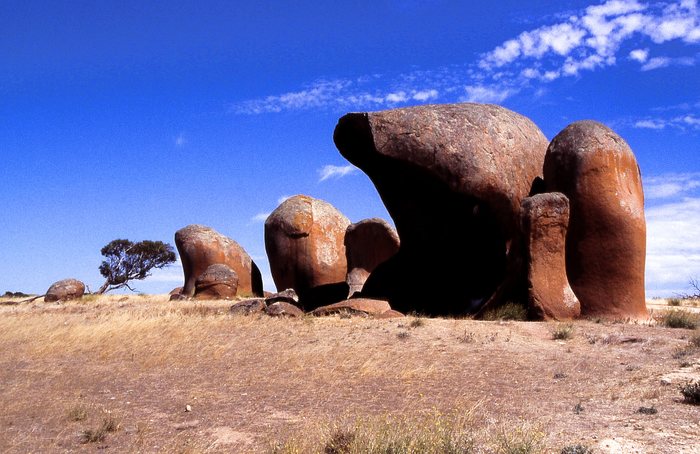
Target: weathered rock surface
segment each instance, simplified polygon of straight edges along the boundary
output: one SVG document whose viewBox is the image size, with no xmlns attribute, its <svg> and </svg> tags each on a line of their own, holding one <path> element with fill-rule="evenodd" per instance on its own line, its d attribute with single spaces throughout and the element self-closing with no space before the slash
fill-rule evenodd
<svg viewBox="0 0 700 454">
<path fill-rule="evenodd" d="M 500 288 L 508 288 L 507 268 L 515 266 L 515 258 L 520 255 L 518 243 L 520 202 L 529 195 L 534 178 L 541 176 L 542 163 L 548 143 L 539 128 L 523 116 L 496 105 L 457 104 L 422 106 L 370 113 L 352 113 L 340 118 L 333 138 L 341 154 L 370 176 L 395 223 L 401 242 L 399 252 L 374 270 L 364 285 L 362 296 L 388 299 L 392 307 L 402 311 L 416 310 L 429 315 L 474 312 Z M 508 297 L 504 289 L 497 294 Z"/>
<path fill-rule="evenodd" d="M 640 172 L 634 155 L 626 142 L 606 126 L 594 121 L 579 121 L 568 126 L 554 138 L 549 146 L 544 163 L 544 177 L 548 190 L 563 192 L 570 201 L 571 211 L 566 243 L 566 265 L 569 282 L 581 305 L 581 316 L 626 317 L 641 318 L 647 316 L 644 283 L 646 244 L 646 228 L 644 214 L 644 199 Z"/>
<path fill-rule="evenodd" d="M 85 292 L 85 284 L 82 282 L 76 279 L 69 278 L 69 279 L 60 280 L 52 284 L 47 291 L 44 297 L 44 302 L 66 301 L 81 298 Z"/>
<path fill-rule="evenodd" d="M 301 317 L 305 314 L 301 309 L 294 305 L 283 301 L 280 301 L 267 306 L 266 313 L 271 316 L 282 317 Z"/>
<path fill-rule="evenodd" d="M 351 222 L 329 203 L 303 195 L 298 195 L 285 200 L 265 221 L 265 245 L 273 279 L 278 290 L 293 288 L 304 301 L 305 292 L 317 287 L 345 281 L 347 270 L 344 241 L 345 231 Z"/>
<path fill-rule="evenodd" d="M 194 295 L 196 279 L 212 264 L 224 264 L 230 267 L 238 276 L 238 293 L 260 296 L 263 294 L 262 279 L 259 269 L 245 250 L 235 241 L 219 233 L 212 228 L 201 225 L 190 225 L 177 231 L 175 235 L 175 241 L 183 267 L 185 283 L 182 294 L 189 297 Z"/>
<path fill-rule="evenodd" d="M 299 297 L 295 291 L 290 288 L 277 293 L 270 294 L 265 297 L 265 303 L 268 305 L 272 304 L 276 302 L 283 301 L 295 305 L 299 305 Z"/>
<path fill-rule="evenodd" d="M 254 298 L 241 301 L 235 304 L 230 307 L 230 313 L 233 314 L 249 315 L 257 313 L 262 313 L 266 311 L 267 306 L 266 306 L 264 298 Z"/>
<path fill-rule="evenodd" d="M 320 307 L 312 311 L 312 315 L 323 316 L 331 315 L 343 312 L 355 313 L 359 313 L 367 315 L 378 315 L 391 310 L 391 308 L 388 302 L 383 300 L 370 299 L 366 298 L 354 298 L 325 306 Z"/>
<path fill-rule="evenodd" d="M 196 299 L 231 299 L 235 297 L 237 293 L 239 279 L 237 274 L 232 268 L 224 264 L 218 263 L 209 266 L 195 281 L 195 291 L 194 295 Z"/>
<path fill-rule="evenodd" d="M 349 288 L 350 295 L 360 292 L 371 272 L 380 264 L 386 261 L 397 253 L 399 249 L 400 242 L 397 232 L 384 220 L 377 218 L 373 218 L 360 221 L 349 226 L 346 231 L 344 241 L 346 253 L 348 273 L 346 278 Z"/>
<path fill-rule="evenodd" d="M 182 293 L 183 289 L 184 288 L 180 286 L 173 289 L 169 292 L 169 295 L 174 295 L 178 294 L 178 295 Z"/>
<path fill-rule="evenodd" d="M 566 271 L 565 250 L 566 235 L 569 219 L 569 201 L 562 193 L 545 193 L 526 198 L 522 203 L 521 222 L 524 238 L 525 264 L 527 279 L 529 317 L 533 319 L 554 319 L 559 320 L 577 318 L 580 314 L 580 305 L 568 282 Z"/>
</svg>

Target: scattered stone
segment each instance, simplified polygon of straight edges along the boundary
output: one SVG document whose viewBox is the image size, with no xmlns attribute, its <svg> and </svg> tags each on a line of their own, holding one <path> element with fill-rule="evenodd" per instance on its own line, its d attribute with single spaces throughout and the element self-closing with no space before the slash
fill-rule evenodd
<svg viewBox="0 0 700 454">
<path fill-rule="evenodd" d="M 238 287 L 238 277 L 235 271 L 225 264 L 213 264 L 206 269 L 195 281 L 195 299 L 231 299 L 236 296 Z"/>
<path fill-rule="evenodd" d="M 294 305 L 286 302 L 280 301 L 267 306 L 266 313 L 271 316 L 281 317 L 300 317 L 304 316 L 304 312 L 301 309 Z"/>
<path fill-rule="evenodd" d="M 190 405 L 186 405 L 185 408 L 185 412 L 190 412 L 192 411 L 192 407 Z"/>
<path fill-rule="evenodd" d="M 374 318 L 379 319 L 386 319 L 401 318 L 406 316 L 402 313 L 394 310 L 391 310 L 375 315 Z"/>
<path fill-rule="evenodd" d="M 531 319 L 548 320 L 563 320 L 575 318 L 580 315 L 580 304 L 569 284 L 566 272 L 565 249 L 566 234 L 569 220 L 569 201 L 562 193 L 547 193 L 525 198 L 522 203 L 521 224 L 523 230 L 528 297 L 529 315 Z"/>
<path fill-rule="evenodd" d="M 645 298 L 644 279 L 646 248 L 646 227 L 644 215 L 644 199 L 640 171 L 634 155 L 625 141 L 608 127 L 593 121 L 579 121 L 568 126 L 554 138 L 548 148 L 544 163 L 544 178 L 548 190 L 561 192 L 569 198 L 571 210 L 566 245 L 566 265 L 569 282 L 581 305 L 581 315 L 585 317 L 632 318 L 647 318 Z"/>
<path fill-rule="evenodd" d="M 175 288 L 169 292 L 169 295 L 172 295 L 181 294 L 183 290 L 183 287 L 180 286 Z"/>
<path fill-rule="evenodd" d="M 185 301 L 189 299 L 187 296 L 177 293 L 179 294 L 171 294 L 169 300 L 170 301 Z"/>
<path fill-rule="evenodd" d="M 264 298 L 255 298 L 241 301 L 235 304 L 230 307 L 230 313 L 232 314 L 249 315 L 257 313 L 261 313 L 266 311 L 267 306 Z"/>
<path fill-rule="evenodd" d="M 347 270 L 344 241 L 345 231 L 351 222 L 334 207 L 327 202 L 302 195 L 297 195 L 286 200 L 272 212 L 265 222 L 265 247 L 269 260 L 271 272 L 277 289 L 293 289 L 303 298 L 303 294 L 308 290 L 316 287 L 345 281 Z"/>
<path fill-rule="evenodd" d="M 201 225 L 190 225 L 179 230 L 175 234 L 175 241 L 182 263 L 185 281 L 182 294 L 189 297 L 194 296 L 196 279 L 212 265 L 217 264 L 224 264 L 231 268 L 238 276 L 238 292 L 259 296 L 263 294 L 262 279 L 259 269 L 248 254 L 238 243 L 209 227 Z"/>
<path fill-rule="evenodd" d="M 384 219 L 372 218 L 352 224 L 347 228 L 344 241 L 346 253 L 348 271 L 346 281 L 349 287 L 349 296 L 360 292 L 370 274 L 377 266 L 386 261 L 397 253 L 399 249 L 400 241 L 397 233 Z"/>
<path fill-rule="evenodd" d="M 364 297 L 387 299 L 391 306 L 401 311 L 415 311 L 429 315 L 476 313 L 483 303 L 495 295 L 502 299 L 512 298 L 514 281 L 506 279 L 507 275 L 516 276 L 515 269 L 521 258 L 518 242 L 520 203 L 529 194 L 535 177 L 541 177 L 542 165 L 548 142 L 538 127 L 524 116 L 495 105 L 464 103 L 449 105 L 429 105 L 366 113 L 350 113 L 340 119 L 334 133 L 334 141 L 341 154 L 371 178 L 395 223 L 401 242 L 399 252 L 387 261 L 377 266 L 366 281 L 362 291 Z"/>
<path fill-rule="evenodd" d="M 81 298 L 85 292 L 85 284 L 77 279 L 66 279 L 55 282 L 51 285 L 44 296 L 44 302 L 51 302 L 72 300 Z"/>
<path fill-rule="evenodd" d="M 343 312 L 357 313 L 367 315 L 379 315 L 391 310 L 389 303 L 387 301 L 374 299 L 362 298 L 354 298 L 329 305 L 320 307 L 311 312 L 312 314 L 318 316 L 324 316 L 331 315 Z"/>
<path fill-rule="evenodd" d="M 273 304 L 276 302 L 283 301 L 295 305 L 299 305 L 299 297 L 293 289 L 290 288 L 277 293 L 272 293 L 265 297 L 265 303 L 268 305 Z"/>
</svg>

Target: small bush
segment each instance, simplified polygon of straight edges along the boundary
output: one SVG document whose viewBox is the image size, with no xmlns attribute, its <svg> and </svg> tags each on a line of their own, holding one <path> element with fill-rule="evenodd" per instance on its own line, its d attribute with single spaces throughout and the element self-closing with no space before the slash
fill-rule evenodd
<svg viewBox="0 0 700 454">
<path fill-rule="evenodd" d="M 495 452 L 499 454 L 532 454 L 544 452 L 545 447 L 544 442 L 545 434 L 537 428 L 532 427 L 528 425 L 515 426 L 517 427 L 505 426 L 495 435 Z"/>
<path fill-rule="evenodd" d="M 552 338 L 555 340 L 567 340 L 572 338 L 574 330 L 573 324 L 560 324 L 555 327 L 552 331 Z"/>
<path fill-rule="evenodd" d="M 560 452 L 560 454 L 592 454 L 593 450 L 583 445 L 578 444 L 576 445 L 572 445 L 564 447 Z"/>
<path fill-rule="evenodd" d="M 483 319 L 489 321 L 510 320 L 523 321 L 527 320 L 527 308 L 521 304 L 512 302 L 508 302 L 496 308 L 488 310 L 483 314 Z"/>
<path fill-rule="evenodd" d="M 349 453 L 356 436 L 355 432 L 351 430 L 336 429 L 331 435 L 330 439 L 325 445 L 323 451 L 324 454 L 344 454 Z"/>
<path fill-rule="evenodd" d="M 421 327 L 425 325 L 425 321 L 421 318 L 415 318 L 410 322 L 409 326 L 412 328 L 416 328 Z"/>
<path fill-rule="evenodd" d="M 678 298 L 669 298 L 666 305 L 676 307 L 681 305 L 681 300 Z"/>
<path fill-rule="evenodd" d="M 689 382 L 684 385 L 680 386 L 680 391 L 684 398 L 684 402 L 695 405 L 700 405 L 700 381 L 695 382 Z"/>
<path fill-rule="evenodd" d="M 83 431 L 81 435 L 82 443 L 91 443 L 104 441 L 108 433 L 114 432 L 119 429 L 119 424 L 112 414 L 106 412 L 99 427 L 95 429 L 88 429 Z"/>
<path fill-rule="evenodd" d="M 696 334 L 691 337 L 689 342 L 692 347 L 700 348 L 700 334 Z"/>
<path fill-rule="evenodd" d="M 649 407 L 645 407 L 641 406 L 637 411 L 637 413 L 648 415 L 658 414 L 658 410 L 653 406 Z"/>
<path fill-rule="evenodd" d="M 407 331 L 401 331 L 397 333 L 397 338 L 401 340 L 407 340 L 409 337 L 410 339 L 410 333 Z"/>
<path fill-rule="evenodd" d="M 661 317 L 660 321 L 662 325 L 670 328 L 674 328 L 695 329 L 698 325 L 698 315 L 682 310 L 673 310 L 667 312 Z"/>
<path fill-rule="evenodd" d="M 467 332 L 466 328 L 462 335 L 458 336 L 458 341 L 462 343 L 474 343 L 476 340 L 476 336 L 473 332 L 469 332 Z"/>
<path fill-rule="evenodd" d="M 82 421 L 87 419 L 87 407 L 81 404 L 78 404 L 68 410 L 67 416 L 70 421 Z"/>
</svg>

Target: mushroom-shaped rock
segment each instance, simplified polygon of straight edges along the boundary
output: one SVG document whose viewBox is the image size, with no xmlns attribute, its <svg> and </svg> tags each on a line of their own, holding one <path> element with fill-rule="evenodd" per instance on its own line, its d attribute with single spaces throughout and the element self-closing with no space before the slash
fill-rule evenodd
<svg viewBox="0 0 700 454">
<path fill-rule="evenodd" d="M 580 304 L 569 284 L 566 273 L 565 247 L 566 235 L 569 219 L 569 201 L 562 193 L 545 193 L 526 198 L 522 201 L 521 223 L 523 231 L 526 269 L 527 274 L 528 304 L 531 319 L 571 319 L 580 316 Z"/>
<path fill-rule="evenodd" d="M 644 213 L 644 199 L 640 172 L 634 155 L 626 142 L 605 125 L 592 121 L 581 121 L 569 125 L 553 139 L 547 151 L 544 164 L 544 178 L 548 190 L 563 192 L 570 201 L 571 211 L 566 243 L 566 265 L 569 282 L 580 303 L 582 316 L 599 316 L 615 318 L 642 318 L 647 316 L 644 283 L 646 244 L 646 227 Z"/>
<path fill-rule="evenodd" d="M 378 315 L 391 310 L 389 303 L 387 301 L 381 300 L 362 298 L 354 298 L 325 306 L 319 307 L 312 312 L 313 315 L 322 316 L 330 315 L 344 312 L 368 315 Z"/>
<path fill-rule="evenodd" d="M 350 295 L 361 291 L 364 284 L 371 272 L 380 264 L 392 257 L 398 252 L 400 241 L 397 233 L 385 220 L 377 218 L 363 220 L 349 226 L 346 231 L 344 243 L 345 245 L 348 271 L 346 279 Z"/>
<path fill-rule="evenodd" d="M 429 105 L 369 113 L 350 113 L 340 119 L 334 133 L 334 141 L 343 156 L 366 173 L 375 185 L 396 226 L 401 242 L 399 252 L 374 270 L 364 285 L 362 296 L 388 298 L 391 305 L 401 311 L 415 310 L 428 314 L 455 314 L 477 311 L 482 303 L 506 285 L 507 269 L 515 266 L 518 249 L 520 203 L 530 192 L 534 180 L 541 175 L 542 164 L 548 143 L 539 128 L 524 116 L 498 106 L 466 103 L 450 105 Z"/>
<path fill-rule="evenodd" d="M 194 295 L 196 299 L 230 299 L 235 297 L 237 293 L 239 279 L 237 274 L 232 268 L 227 265 L 218 263 L 209 266 L 195 281 L 195 293 Z"/>
<path fill-rule="evenodd" d="M 329 203 L 303 195 L 297 195 L 286 200 L 270 214 L 265 223 L 265 245 L 273 279 L 278 290 L 294 289 L 303 300 L 306 292 L 314 288 L 345 281 L 347 270 L 344 241 L 345 232 L 350 222 L 347 218 Z"/>
<path fill-rule="evenodd" d="M 235 241 L 221 234 L 209 227 L 201 225 L 190 225 L 179 230 L 175 234 L 175 241 L 182 263 L 185 282 L 182 294 L 186 297 L 194 296 L 196 279 L 213 264 L 224 264 L 230 267 L 238 276 L 238 292 L 242 294 L 250 294 L 262 297 L 263 291 L 262 278 L 259 269 L 245 250 Z"/>
<path fill-rule="evenodd" d="M 69 278 L 69 279 L 60 280 L 52 284 L 47 291 L 44 297 L 44 301 L 47 302 L 64 301 L 81 298 L 85 292 L 85 284 L 82 282 L 76 279 Z"/>
</svg>

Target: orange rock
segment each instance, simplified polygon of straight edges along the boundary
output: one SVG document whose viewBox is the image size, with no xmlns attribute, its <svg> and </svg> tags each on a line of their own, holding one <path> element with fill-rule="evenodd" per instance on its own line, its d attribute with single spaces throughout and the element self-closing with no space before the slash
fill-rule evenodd
<svg viewBox="0 0 700 454">
<path fill-rule="evenodd" d="M 545 193 L 526 198 L 522 203 L 521 222 L 523 229 L 529 312 L 530 318 L 547 320 L 552 319 L 559 320 L 577 318 L 580 314 L 580 304 L 570 286 L 567 278 L 565 252 L 566 235 L 569 219 L 569 201 L 562 193 Z"/>
<path fill-rule="evenodd" d="M 235 271 L 225 264 L 212 264 L 195 280 L 195 292 L 194 297 L 197 299 L 231 299 L 236 296 L 238 287 L 238 277 Z"/>
<path fill-rule="evenodd" d="M 47 291 L 43 301 L 48 302 L 63 301 L 81 298 L 84 295 L 85 287 L 84 283 L 76 279 L 71 278 L 58 281 L 52 284 Z"/>
<path fill-rule="evenodd" d="M 566 265 L 569 282 L 581 305 L 581 316 L 621 318 L 643 318 L 647 316 L 644 283 L 646 247 L 646 227 L 644 215 L 644 199 L 640 171 L 634 155 L 626 142 L 608 127 L 593 121 L 581 121 L 569 125 L 553 139 L 548 149 L 544 164 L 544 178 L 548 190 L 561 192 L 569 198 L 571 209 L 569 227 L 566 242 Z"/>
<path fill-rule="evenodd" d="M 346 281 L 348 283 L 350 295 L 361 291 L 364 284 L 371 272 L 380 264 L 386 261 L 398 252 L 400 241 L 397 233 L 385 220 L 377 218 L 363 220 L 349 226 L 346 231 L 344 242 L 346 250 L 346 254 L 348 271 Z"/>
<path fill-rule="evenodd" d="M 259 269 L 248 254 L 238 243 L 209 227 L 201 225 L 190 225 L 179 230 L 175 234 L 175 241 L 183 267 L 185 282 L 182 294 L 186 297 L 194 296 L 195 289 L 195 281 L 211 264 L 224 264 L 230 267 L 238 276 L 238 292 L 259 296 L 263 294 L 262 279 Z"/>
<path fill-rule="evenodd" d="M 345 231 L 351 222 L 329 203 L 303 195 L 297 195 L 286 200 L 270 214 L 265 223 L 265 245 L 274 282 L 279 291 L 290 288 L 295 290 L 302 298 L 307 290 L 321 286 L 345 281 L 347 270 L 344 241 Z"/>
<path fill-rule="evenodd" d="M 366 298 L 353 298 L 330 305 L 319 307 L 312 312 L 313 315 L 321 316 L 325 316 L 343 312 L 350 312 L 361 313 L 369 315 L 378 315 L 391 310 L 391 308 L 388 302 L 383 300 L 370 299 Z"/>
</svg>

